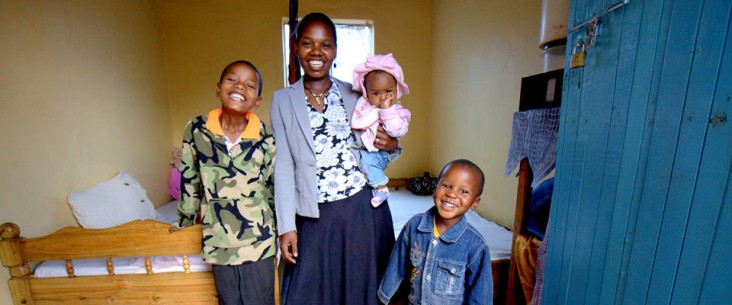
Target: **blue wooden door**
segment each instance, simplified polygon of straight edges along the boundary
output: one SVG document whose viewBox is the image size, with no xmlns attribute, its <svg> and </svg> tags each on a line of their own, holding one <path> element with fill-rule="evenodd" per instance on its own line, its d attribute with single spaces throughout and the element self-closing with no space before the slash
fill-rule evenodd
<svg viewBox="0 0 732 305">
<path fill-rule="evenodd" d="M 623 7 L 610 12 L 605 11 L 620 0 L 576 0 L 571 3 L 570 26 L 597 15 L 601 18 L 595 45 L 587 49 L 585 67 L 569 69 L 570 46 L 565 70 L 555 187 L 551 217 L 543 299 L 543 304 L 732 304 L 732 234 L 732 117 L 732 0 L 630 0 Z M 570 45 L 587 34 L 583 27 L 567 36 Z"/>
</svg>

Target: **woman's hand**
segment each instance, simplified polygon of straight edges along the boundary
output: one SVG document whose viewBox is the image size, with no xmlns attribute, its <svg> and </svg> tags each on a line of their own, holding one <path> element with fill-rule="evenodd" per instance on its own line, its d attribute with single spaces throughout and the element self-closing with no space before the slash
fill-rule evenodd
<svg viewBox="0 0 732 305">
<path fill-rule="evenodd" d="M 378 126 L 376 137 L 374 143 L 374 147 L 380 150 L 392 153 L 397 149 L 398 145 L 398 140 L 388 135 L 385 131 L 382 126 Z"/>
<path fill-rule="evenodd" d="M 291 231 L 281 235 L 279 238 L 280 245 L 280 249 L 282 256 L 285 260 L 287 262 L 292 264 L 296 264 L 296 259 L 298 256 L 297 246 L 298 242 L 298 236 L 296 231 Z"/>
</svg>

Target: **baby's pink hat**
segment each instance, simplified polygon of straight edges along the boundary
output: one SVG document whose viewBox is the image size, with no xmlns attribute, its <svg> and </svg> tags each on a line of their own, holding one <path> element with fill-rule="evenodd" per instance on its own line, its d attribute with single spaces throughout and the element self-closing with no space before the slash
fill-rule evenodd
<svg viewBox="0 0 732 305">
<path fill-rule="evenodd" d="M 370 72 L 376 70 L 382 70 L 392 75 L 396 79 L 397 85 L 397 100 L 402 96 L 400 95 L 409 93 L 409 89 L 404 80 L 403 70 L 391 53 L 384 55 L 379 55 L 369 54 L 366 59 L 366 62 L 357 66 L 354 70 L 353 75 L 353 89 L 362 93 L 363 97 L 366 95 L 364 81 L 365 76 Z"/>
</svg>

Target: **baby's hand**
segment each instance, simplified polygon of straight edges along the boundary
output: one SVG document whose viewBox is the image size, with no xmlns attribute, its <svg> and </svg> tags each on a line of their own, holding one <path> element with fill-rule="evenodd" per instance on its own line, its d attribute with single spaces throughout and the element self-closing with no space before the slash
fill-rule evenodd
<svg viewBox="0 0 732 305">
<path fill-rule="evenodd" d="M 382 101 L 381 106 L 382 109 L 386 109 L 392 106 L 394 103 L 395 98 L 394 97 L 392 94 L 388 94 L 385 99 L 386 100 Z"/>
</svg>

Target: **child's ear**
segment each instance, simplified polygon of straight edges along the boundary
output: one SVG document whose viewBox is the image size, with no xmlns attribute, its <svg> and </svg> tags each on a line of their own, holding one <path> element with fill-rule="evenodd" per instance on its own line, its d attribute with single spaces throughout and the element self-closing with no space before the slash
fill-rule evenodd
<svg viewBox="0 0 732 305">
<path fill-rule="evenodd" d="M 220 83 L 216 83 L 216 97 L 219 97 L 220 92 L 221 88 L 221 84 Z"/>
<path fill-rule="evenodd" d="M 482 197 L 476 197 L 472 205 L 471 204 L 471 209 L 476 210 L 479 205 L 481 198 Z"/>
<path fill-rule="evenodd" d="M 260 106 L 262 98 L 261 96 L 258 96 L 255 101 L 254 105 L 254 109 L 251 110 L 253 110 L 257 109 Z"/>
</svg>

